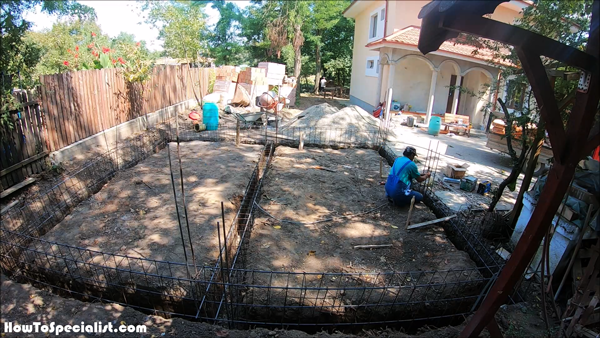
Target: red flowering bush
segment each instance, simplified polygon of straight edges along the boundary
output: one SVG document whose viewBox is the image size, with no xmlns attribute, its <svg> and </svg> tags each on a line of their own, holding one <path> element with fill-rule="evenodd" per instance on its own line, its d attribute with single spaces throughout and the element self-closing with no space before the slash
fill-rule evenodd
<svg viewBox="0 0 600 338">
<path fill-rule="evenodd" d="M 92 63 L 80 61 L 79 46 L 75 46 L 74 52 L 70 49 L 66 50 L 72 56 L 72 60 L 64 60 L 63 65 L 73 70 L 88 69 L 97 69 L 118 67 L 126 64 L 126 61 L 121 57 L 115 58 L 113 50 L 105 46 L 100 47 L 96 39 L 96 33 L 92 32 L 91 33 L 92 42 L 87 45 L 87 49 L 93 58 Z"/>
</svg>

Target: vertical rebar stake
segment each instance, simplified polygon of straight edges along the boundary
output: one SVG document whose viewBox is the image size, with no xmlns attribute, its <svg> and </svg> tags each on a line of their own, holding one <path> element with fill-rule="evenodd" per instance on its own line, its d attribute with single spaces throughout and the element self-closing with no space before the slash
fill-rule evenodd
<svg viewBox="0 0 600 338">
<path fill-rule="evenodd" d="M 223 268 L 223 258 L 221 240 L 220 228 L 220 224 L 217 220 L 218 243 L 219 247 L 219 265 L 221 274 L 221 278 L 223 289 L 223 299 L 226 313 L 229 314 L 226 316 L 230 317 L 227 302 L 227 296 L 226 289 L 225 276 Z M 229 322 L 229 328 L 231 328 L 231 324 Z"/>
<path fill-rule="evenodd" d="M 189 265 L 187 255 L 187 251 L 185 245 L 183 230 L 180 219 L 180 214 L 176 196 L 176 191 L 170 156 L 170 145 L 171 144 L 167 143 L 167 147 L 169 167 L 172 185 L 174 197 L 177 216 L 182 243 L 183 250 L 184 254 L 184 258 L 186 263 L 186 268 L 189 280 L 191 278 L 191 274 L 189 270 Z"/>
<path fill-rule="evenodd" d="M 192 260 L 196 274 L 197 275 L 198 273 L 193 245 L 189 224 L 185 195 L 183 176 L 181 159 L 180 152 L 179 127 L 178 119 L 178 115 L 176 113 L 176 132 L 177 152 L 177 156 L 179 165 L 180 177 L 180 181 L 184 214 L 189 242 L 192 256 Z"/>
</svg>

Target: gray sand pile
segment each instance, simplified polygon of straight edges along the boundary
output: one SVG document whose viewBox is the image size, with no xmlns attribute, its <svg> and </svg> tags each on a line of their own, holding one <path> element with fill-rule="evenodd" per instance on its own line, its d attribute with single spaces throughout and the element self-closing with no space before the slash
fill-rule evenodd
<svg viewBox="0 0 600 338">
<path fill-rule="evenodd" d="M 297 116 L 298 120 L 291 124 L 290 127 L 308 128 L 312 127 L 317 128 L 328 128 L 347 129 L 351 128 L 364 129 L 379 128 L 379 120 L 361 108 L 354 105 L 340 109 L 332 106 L 327 103 L 321 104 L 310 107 Z"/>
</svg>

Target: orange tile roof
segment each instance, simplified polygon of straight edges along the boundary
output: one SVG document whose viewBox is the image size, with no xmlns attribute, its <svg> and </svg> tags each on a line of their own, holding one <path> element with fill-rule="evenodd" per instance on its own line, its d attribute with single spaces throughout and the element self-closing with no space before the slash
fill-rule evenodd
<svg viewBox="0 0 600 338">
<path fill-rule="evenodd" d="M 507 65 L 513 65 L 507 61 L 501 60 L 494 60 L 493 55 L 495 54 L 492 50 L 485 48 L 480 48 L 470 45 L 460 44 L 456 42 L 457 38 L 452 40 L 446 41 L 440 46 L 439 51 L 442 51 L 486 61 L 493 61 L 493 63 Z M 416 26 L 409 26 L 383 38 L 372 42 L 366 45 L 366 47 L 373 47 L 381 44 L 388 43 L 413 46 L 417 46 L 418 44 L 420 33 L 420 27 Z M 477 51 L 476 55 L 473 51 Z"/>
</svg>

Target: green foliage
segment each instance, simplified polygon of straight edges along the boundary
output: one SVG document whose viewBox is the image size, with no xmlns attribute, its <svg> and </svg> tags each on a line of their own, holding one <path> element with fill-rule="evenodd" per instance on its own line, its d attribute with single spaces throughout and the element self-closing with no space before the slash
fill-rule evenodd
<svg viewBox="0 0 600 338">
<path fill-rule="evenodd" d="M 18 86 L 25 87 L 31 87 L 37 83 L 34 79 L 35 67 L 39 60 L 42 54 L 42 47 L 30 41 L 25 41 L 25 36 L 28 30 L 31 26 L 31 22 L 24 19 L 23 15 L 37 6 L 41 4 L 41 11 L 49 14 L 56 14 L 62 17 L 77 18 L 83 19 L 90 18 L 95 18 L 95 12 L 92 8 L 70 0 L 66 1 L 18 0 L 4 0 L 0 2 L 0 32 L 1 36 L 0 43 L 0 70 L 5 74 L 13 74 L 22 79 Z M 9 82 L 3 81 L 2 85 L 4 89 L 13 87 L 15 84 Z"/>
<path fill-rule="evenodd" d="M 236 3 L 221 1 L 212 1 L 212 7 L 219 11 L 220 17 L 215 27 L 209 35 L 210 56 L 215 59 L 216 66 L 223 65 L 239 65 L 244 63 L 248 56 L 239 36 L 242 18 L 242 13 Z"/>
<path fill-rule="evenodd" d="M 147 22 L 159 29 L 159 39 L 165 41 L 163 45 L 166 56 L 177 58 L 186 58 L 197 60 L 203 56 L 207 56 L 208 45 L 207 41 L 208 33 L 205 20 L 206 16 L 202 10 L 205 6 L 205 3 L 193 3 L 186 1 L 175 1 L 155 2 L 147 1 L 144 6 L 144 10 L 149 10 Z"/>
<path fill-rule="evenodd" d="M 352 59 L 347 56 L 343 56 L 335 59 L 331 59 L 327 62 L 324 65 L 328 72 L 330 77 L 334 78 L 338 84 L 349 84 L 350 80 L 352 64 Z"/>
</svg>

